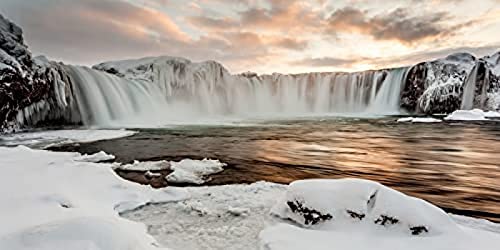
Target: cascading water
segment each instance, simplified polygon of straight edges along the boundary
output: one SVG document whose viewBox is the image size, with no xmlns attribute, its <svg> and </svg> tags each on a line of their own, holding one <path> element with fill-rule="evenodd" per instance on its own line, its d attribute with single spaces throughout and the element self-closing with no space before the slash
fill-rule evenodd
<svg viewBox="0 0 500 250">
<path fill-rule="evenodd" d="M 461 107 L 462 110 L 471 110 L 473 107 L 474 100 L 476 89 L 477 78 L 478 70 L 478 64 L 476 64 L 467 78 L 467 79 L 464 86 Z"/>
<path fill-rule="evenodd" d="M 399 110 L 399 105 L 401 86 L 405 81 L 408 68 L 354 73 L 316 73 L 293 75 L 284 75 L 278 74 L 250 77 L 229 74 L 227 71 L 211 67 L 191 69 L 186 67 L 173 69 L 166 64 L 160 67 L 153 67 L 151 77 L 123 78 L 97 70 L 81 67 L 67 66 L 83 122 L 87 125 L 104 126 L 156 126 L 180 122 L 194 122 L 206 119 L 231 118 L 282 117 L 341 114 L 393 114 Z"/>
<path fill-rule="evenodd" d="M 119 125 L 122 123 L 129 125 L 134 125 L 149 124 L 154 125 L 159 122 L 158 118 L 163 111 L 168 106 L 156 85 L 143 81 L 134 81 L 123 79 L 113 75 L 83 67 L 67 66 L 73 84 L 75 89 L 75 95 L 83 123 L 87 125 L 110 126 Z"/>
</svg>

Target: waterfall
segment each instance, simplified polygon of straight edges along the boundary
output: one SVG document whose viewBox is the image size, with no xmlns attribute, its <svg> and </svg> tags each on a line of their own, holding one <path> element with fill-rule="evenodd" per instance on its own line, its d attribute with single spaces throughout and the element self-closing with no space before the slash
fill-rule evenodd
<svg viewBox="0 0 500 250">
<path fill-rule="evenodd" d="M 479 65 L 477 64 L 476 64 L 467 78 L 467 79 L 464 86 L 461 107 L 462 110 L 470 110 L 473 108 L 474 100 L 476 89 L 477 77 Z"/>
<path fill-rule="evenodd" d="M 83 123 L 90 126 L 135 126 L 139 127 L 156 126 L 179 122 L 196 122 L 204 119 L 274 117 L 289 117 L 319 115 L 352 114 L 364 115 L 369 114 L 392 114 L 399 111 L 400 92 L 406 78 L 408 68 L 352 73 L 315 73 L 292 75 L 277 74 L 251 77 L 230 74 L 226 71 L 211 67 L 193 70 L 189 68 L 170 67 L 162 64 L 161 67 L 152 67 L 150 77 L 125 78 L 86 67 L 66 66 L 73 86 L 75 96 Z"/>
<path fill-rule="evenodd" d="M 75 97 L 78 104 L 83 123 L 86 125 L 111 126 L 116 126 L 124 123 L 129 126 L 148 124 L 154 125 L 160 122 L 159 118 L 167 105 L 157 86 L 144 81 L 134 81 L 128 80 L 106 73 L 90 69 L 85 67 L 67 66 L 69 74 L 75 90 Z"/>
</svg>

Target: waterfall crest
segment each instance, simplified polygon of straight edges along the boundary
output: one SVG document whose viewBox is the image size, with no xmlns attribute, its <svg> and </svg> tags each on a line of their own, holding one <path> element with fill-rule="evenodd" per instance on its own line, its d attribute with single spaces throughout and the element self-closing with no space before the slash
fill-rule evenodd
<svg viewBox="0 0 500 250">
<path fill-rule="evenodd" d="M 300 116 L 346 114 L 363 115 L 378 115 L 398 113 L 401 88 L 405 81 L 408 68 L 352 73 L 315 73 L 292 75 L 277 74 L 260 76 L 231 75 L 217 64 L 185 64 L 175 65 L 169 62 L 162 64 L 153 64 L 147 70 L 147 74 L 121 77 L 98 70 L 83 67 L 67 66 L 83 123 L 89 126 L 158 126 L 179 122 L 195 122 L 204 119 L 232 118 L 289 117 Z"/>
</svg>

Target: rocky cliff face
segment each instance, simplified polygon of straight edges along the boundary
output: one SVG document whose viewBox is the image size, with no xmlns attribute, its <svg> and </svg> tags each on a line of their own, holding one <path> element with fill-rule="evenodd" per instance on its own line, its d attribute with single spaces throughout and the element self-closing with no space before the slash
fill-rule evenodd
<svg viewBox="0 0 500 250">
<path fill-rule="evenodd" d="M 66 75 L 61 64 L 50 62 L 45 57 L 34 58 L 28 48 L 24 41 L 21 28 L 0 15 L 0 131 L 7 131 L 14 130 L 25 125 L 35 125 L 41 122 L 56 121 L 64 121 L 64 123 L 76 120 L 70 109 L 76 107 L 73 100 L 71 92 L 71 85 L 64 81 Z"/>
<path fill-rule="evenodd" d="M 499 59 L 499 53 L 482 58 L 477 58 L 470 54 L 466 53 L 457 53 L 444 58 L 433 61 L 420 63 L 412 67 L 409 73 L 404 87 L 402 92 L 401 107 L 411 112 L 424 113 L 430 114 L 437 113 L 449 113 L 455 110 L 463 108 L 467 109 L 476 108 L 491 110 L 496 110 L 500 109 L 500 102 L 496 101 L 499 97 L 498 75 Z M 474 91 L 472 95 L 473 100 L 469 107 L 463 107 L 464 95 L 467 89 L 466 86 L 469 81 L 474 86 L 470 88 Z"/>
<path fill-rule="evenodd" d="M 0 16 L 0 128 L 6 128 L 13 125 L 9 123 L 17 116 L 17 111 L 31 104 L 41 100 L 49 91 L 48 85 L 44 79 L 44 73 L 38 70 L 30 53 L 27 47 L 24 43 L 22 31 L 17 25 Z"/>
</svg>

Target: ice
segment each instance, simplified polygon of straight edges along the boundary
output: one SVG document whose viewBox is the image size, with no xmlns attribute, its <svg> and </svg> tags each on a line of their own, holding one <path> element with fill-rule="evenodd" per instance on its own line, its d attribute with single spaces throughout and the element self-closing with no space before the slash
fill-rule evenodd
<svg viewBox="0 0 500 250">
<path fill-rule="evenodd" d="M 442 210 L 422 200 L 405 195 L 375 182 L 356 179 L 341 179 L 339 180 L 307 180 L 297 181 L 290 184 L 287 191 L 272 209 L 272 213 L 284 219 L 283 223 L 271 226 L 262 231 L 260 235 L 262 249 L 278 250 L 283 249 L 289 250 L 300 249 L 329 249 L 333 246 L 339 249 L 360 250 L 385 250 L 389 249 L 424 250 L 444 249 L 463 250 L 475 249 L 490 250 L 496 249 L 500 241 L 500 234 L 485 230 L 471 228 L 478 226 L 471 223 L 460 225 Z M 285 223 L 286 220 L 293 220 L 294 224 Z"/>
<path fill-rule="evenodd" d="M 79 156 L 74 158 L 75 161 L 86 162 L 93 162 L 95 163 L 105 161 L 114 160 L 115 158 L 115 156 L 110 154 L 105 153 L 104 151 L 100 151 L 100 152 L 93 154 L 89 155 L 87 154 Z"/>
<path fill-rule="evenodd" d="M 120 179 L 113 171 L 110 164 L 103 164 L 73 161 L 81 155 L 77 153 L 64 153 L 30 149 L 23 146 L 10 148 L 0 147 L 0 164 L 2 171 L 0 178 L 0 220 L 3 224 L 0 228 L 0 249 L 31 249 L 64 250 L 68 249 L 137 250 L 157 249 L 155 240 L 147 234 L 145 226 L 119 217 L 119 213 L 151 202 L 174 201 L 189 198 L 185 190 L 171 187 L 157 190 Z"/>
<path fill-rule="evenodd" d="M 167 181 L 173 183 L 184 183 L 201 184 L 206 182 L 206 176 L 213 174 L 223 171 L 226 164 L 222 163 L 218 160 L 214 160 L 206 159 L 200 160 L 185 159 L 178 162 L 170 162 L 171 169 L 173 172 L 166 177 Z"/>
<path fill-rule="evenodd" d="M 51 146 L 55 144 L 86 142 L 90 142 L 108 139 L 113 139 L 130 136 L 136 133 L 135 131 L 125 130 L 83 130 L 78 129 L 74 130 L 55 130 L 9 134 L 0 137 L 0 145 L 12 146 L 17 145 L 41 146 L 44 147 Z"/>
<path fill-rule="evenodd" d="M 483 121 L 487 120 L 485 114 L 482 110 L 478 109 L 473 109 L 475 110 L 459 110 L 455 111 L 451 114 L 444 118 L 445 120 L 460 121 Z"/>
<path fill-rule="evenodd" d="M 125 213 L 123 217 L 146 224 L 150 232 L 160 244 L 181 250 L 256 250 L 260 249 L 258 234 L 266 227 L 280 221 L 269 214 L 269 210 L 275 202 L 286 189 L 286 185 L 264 182 L 256 182 L 258 183 L 201 187 L 190 187 L 186 188 L 190 198 L 179 202 L 171 202 L 163 204 L 152 204 L 143 208 Z"/>
<path fill-rule="evenodd" d="M 123 170 L 134 171 L 155 171 L 166 170 L 170 169 L 170 163 L 166 161 L 145 161 L 147 162 L 134 161 L 133 163 L 129 164 L 125 164 L 116 166 L 116 168 Z"/>
<path fill-rule="evenodd" d="M 406 118 L 401 118 L 396 121 L 399 123 L 409 122 L 414 123 L 438 123 L 442 122 L 442 120 L 429 117 L 416 117 L 418 118 L 412 117 L 404 117 Z"/>
</svg>

